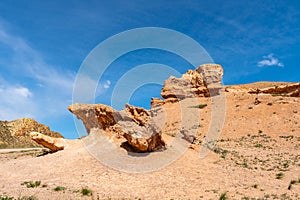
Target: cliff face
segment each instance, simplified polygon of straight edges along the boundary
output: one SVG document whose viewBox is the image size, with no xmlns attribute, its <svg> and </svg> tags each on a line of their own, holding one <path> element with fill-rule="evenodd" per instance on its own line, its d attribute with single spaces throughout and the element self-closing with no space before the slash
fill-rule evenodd
<svg viewBox="0 0 300 200">
<path fill-rule="evenodd" d="M 21 118 L 23 119 L 19 119 L 11 121 L 0 121 L 0 148 L 10 148 L 31 147 L 41 147 L 37 143 L 32 140 L 29 134 L 29 133 L 34 131 L 37 132 L 43 133 L 45 135 L 57 138 L 63 138 L 63 136 L 57 132 L 51 131 L 49 127 L 45 125 L 41 124 L 34 120 L 29 118 Z"/>
</svg>

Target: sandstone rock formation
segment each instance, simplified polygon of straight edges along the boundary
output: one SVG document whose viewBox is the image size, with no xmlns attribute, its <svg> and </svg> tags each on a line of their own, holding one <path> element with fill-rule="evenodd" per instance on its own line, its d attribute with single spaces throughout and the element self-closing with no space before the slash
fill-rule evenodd
<svg viewBox="0 0 300 200">
<path fill-rule="evenodd" d="M 121 114 L 117 111 L 112 108 L 112 107 L 100 104 L 73 104 L 68 107 L 69 111 L 76 115 L 77 118 L 83 121 L 88 133 L 90 133 L 91 128 L 96 128 L 105 129 L 110 126 L 114 125 L 118 122 L 116 121 L 121 118 Z"/>
<path fill-rule="evenodd" d="M 127 104 L 122 111 L 115 111 L 112 107 L 101 104 L 74 104 L 68 107 L 71 112 L 77 116 L 77 118 L 82 120 L 88 133 L 95 129 L 102 129 L 107 131 L 105 132 L 117 132 L 118 135 L 122 135 L 135 150 L 141 152 L 152 151 L 161 149 L 166 145 L 161 135 L 161 120 L 155 120 L 156 112 L 162 112 L 159 108 L 161 106 L 166 102 L 172 102 L 179 101 L 186 98 L 197 97 L 210 97 L 214 92 L 219 90 L 223 74 L 223 70 L 221 66 L 216 64 L 205 64 L 200 66 L 195 70 L 189 70 L 179 78 L 171 77 L 164 82 L 164 86 L 160 95 L 166 100 L 162 100 L 157 98 L 152 98 L 150 111 Z M 193 138 L 188 141 L 193 141 Z"/>
<path fill-rule="evenodd" d="M 31 139 L 29 133 L 34 131 L 42 133 L 42 134 L 57 138 L 63 138 L 63 136 L 57 132 L 51 131 L 49 127 L 45 125 L 41 124 L 34 120 L 29 118 L 21 118 L 23 119 L 19 119 L 11 121 L 0 121 L 0 147 L 5 148 L 13 148 L 34 147 L 41 147 L 41 146 Z"/>
<path fill-rule="evenodd" d="M 151 108 L 152 108 L 163 105 L 164 103 L 164 101 L 162 99 L 158 98 L 151 98 L 151 100 L 150 104 Z"/>
<path fill-rule="evenodd" d="M 124 109 L 126 113 L 127 113 L 130 118 L 134 120 L 134 122 L 141 126 L 145 126 L 149 121 L 150 112 L 143 108 L 136 107 L 128 104 L 126 104 Z"/>
<path fill-rule="evenodd" d="M 49 127 L 50 126 L 48 126 L 41 124 L 34 120 L 30 118 L 21 118 L 23 119 L 19 119 L 8 122 L 6 122 L 6 125 L 14 137 L 15 136 L 23 136 L 33 131 L 39 132 L 49 136 L 59 138 L 63 138 L 63 136 L 57 132 L 51 131 Z"/>
<path fill-rule="evenodd" d="M 268 87 L 260 89 L 261 88 L 250 88 L 248 92 L 248 93 L 253 94 L 257 94 L 261 93 L 275 95 L 280 95 L 294 97 L 300 97 L 300 83 L 292 83 L 290 84 L 282 85 L 278 86 Z"/>
<path fill-rule="evenodd" d="M 162 148 L 165 144 L 162 139 L 160 131 L 151 120 L 149 111 L 145 109 L 126 104 L 125 108 L 121 111 L 117 111 L 110 107 L 102 104 L 73 104 L 67 108 L 80 119 L 82 120 L 89 134 L 92 128 L 97 129 L 102 129 L 119 130 L 121 134 L 135 150 L 140 152 L 151 151 L 156 150 Z"/>
<path fill-rule="evenodd" d="M 36 132 L 32 132 L 31 131 L 30 136 L 34 141 L 43 146 L 49 149 L 53 152 L 60 151 L 58 150 L 63 150 L 65 146 L 65 139 L 63 138 L 55 138 Z"/>
<path fill-rule="evenodd" d="M 165 143 L 161 135 L 161 130 L 154 124 L 147 124 L 144 126 L 140 126 L 135 123 L 136 122 L 130 121 L 120 121 L 118 124 L 123 133 L 123 135 L 131 146 L 138 152 L 149 152 L 162 149 L 165 145 Z"/>
<path fill-rule="evenodd" d="M 300 83 L 296 83 L 278 82 L 255 82 L 257 83 L 245 84 L 241 85 L 227 86 L 225 89 L 226 92 L 242 92 L 252 94 L 269 94 L 275 96 L 299 97 L 300 97 Z"/>
<path fill-rule="evenodd" d="M 184 99 L 184 98 L 199 97 L 207 97 L 211 96 L 211 92 L 210 88 L 216 87 L 221 84 L 223 74 L 223 70 L 221 66 L 217 64 L 205 64 L 200 66 L 195 70 L 188 70 L 187 73 L 183 74 L 181 78 L 177 78 L 172 76 L 164 82 L 164 86 L 162 89 L 161 96 L 168 102 L 172 102 Z"/>
</svg>

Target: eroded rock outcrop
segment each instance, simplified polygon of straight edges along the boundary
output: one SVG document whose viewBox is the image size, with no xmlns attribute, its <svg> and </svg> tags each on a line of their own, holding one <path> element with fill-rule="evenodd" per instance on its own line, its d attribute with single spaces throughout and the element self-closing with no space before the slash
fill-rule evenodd
<svg viewBox="0 0 300 200">
<path fill-rule="evenodd" d="M 151 108 L 152 108 L 156 107 L 161 106 L 165 103 L 164 102 L 162 99 L 158 98 L 151 98 L 151 100 L 150 104 Z"/>
<path fill-rule="evenodd" d="M 83 121 L 83 122 L 89 134 L 92 128 L 101 129 L 106 129 L 109 127 L 113 130 L 119 130 L 120 133 L 136 151 L 142 152 L 158 150 L 164 147 L 165 143 L 162 138 L 160 130 L 155 125 L 151 120 L 150 112 L 145 109 L 126 104 L 124 110 L 120 111 L 114 110 L 112 107 L 101 104 L 74 104 L 68 107 L 70 111 Z"/>
<path fill-rule="evenodd" d="M 257 83 L 246 84 L 240 85 L 226 86 L 225 91 L 228 92 L 240 93 L 259 94 L 267 94 L 275 96 L 299 97 L 300 97 L 300 83 L 277 82 L 255 82 Z"/>
<path fill-rule="evenodd" d="M 64 138 L 56 138 L 52 137 L 36 132 L 32 132 L 31 131 L 30 136 L 32 139 L 33 140 L 39 144 L 49 149 L 53 152 L 60 151 L 58 150 L 63 150 L 65 147 L 66 143 Z"/>
<path fill-rule="evenodd" d="M 126 139 L 129 145 L 139 152 L 147 152 L 161 149 L 166 145 L 161 135 L 162 119 L 156 119 L 158 112 L 162 112 L 161 106 L 166 102 L 179 101 L 186 98 L 195 97 L 208 97 L 212 95 L 214 91 L 219 91 L 223 74 L 223 70 L 221 66 L 216 64 L 203 64 L 195 70 L 189 70 L 179 78 L 171 77 L 164 82 L 164 86 L 160 95 L 166 100 L 162 100 L 157 98 L 152 98 L 150 111 L 127 104 L 122 111 L 117 111 L 109 106 L 101 104 L 74 104 L 68 107 L 70 111 L 83 121 L 87 131 L 89 133 L 95 129 L 102 129 L 108 132 L 117 132 L 118 136 L 121 135 Z"/>
<path fill-rule="evenodd" d="M 172 76 L 164 82 L 164 87 L 162 88 L 161 95 L 167 102 L 172 102 L 184 99 L 184 98 L 199 97 L 207 97 L 211 96 L 211 89 L 221 84 L 223 74 L 223 70 L 221 66 L 217 64 L 205 64 L 200 66 L 195 70 L 188 70 L 187 73 L 183 74 L 181 78 L 177 78 Z"/>
<path fill-rule="evenodd" d="M 300 97 L 300 83 L 291 83 L 289 84 L 283 85 L 270 87 L 262 88 L 252 88 L 248 90 L 248 93 L 253 94 L 259 94 L 259 93 L 275 95 L 281 95 L 293 97 Z"/>
<path fill-rule="evenodd" d="M 57 132 L 51 131 L 49 127 L 43 124 L 41 124 L 34 120 L 30 118 L 20 118 L 22 119 L 18 119 L 11 121 L 0 121 L 0 146 L 7 148 L 19 148 L 36 147 L 40 147 L 42 146 L 36 143 L 36 142 L 32 140 L 29 134 L 31 132 L 39 132 L 45 135 L 46 135 L 57 138 L 63 138 L 63 136 Z"/>
<path fill-rule="evenodd" d="M 69 111 L 76 115 L 77 118 L 81 120 L 84 124 L 86 128 L 88 133 L 89 133 L 92 128 L 96 128 L 105 129 L 108 127 L 116 124 L 118 120 L 122 118 L 120 113 L 112 108 L 112 107 L 101 104 L 73 104 L 68 107 Z"/>
<path fill-rule="evenodd" d="M 146 124 L 145 126 L 140 126 L 136 124 L 136 123 L 132 121 L 130 122 L 120 121 L 117 125 L 121 128 L 124 137 L 128 142 L 136 151 L 141 152 L 149 152 L 162 149 L 165 145 L 165 143 L 161 135 L 161 130 L 153 123 Z"/>
<path fill-rule="evenodd" d="M 134 122 L 141 126 L 145 126 L 149 121 L 150 112 L 147 110 L 143 108 L 136 107 L 128 104 L 126 104 L 124 109 L 126 113 L 130 118 L 134 120 Z"/>
<path fill-rule="evenodd" d="M 43 133 L 44 134 L 53 137 L 59 138 L 63 138 L 63 136 L 57 132 L 51 131 L 49 127 L 50 126 L 48 126 L 41 124 L 34 120 L 30 118 L 20 118 L 22 119 L 12 120 L 14 121 L 5 122 L 5 124 L 8 128 L 13 136 L 23 136 L 30 133 L 34 131 Z"/>
</svg>

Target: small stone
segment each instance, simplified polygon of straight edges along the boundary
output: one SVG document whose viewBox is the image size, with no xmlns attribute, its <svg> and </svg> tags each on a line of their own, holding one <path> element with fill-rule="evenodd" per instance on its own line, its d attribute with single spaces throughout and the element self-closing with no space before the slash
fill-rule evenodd
<svg viewBox="0 0 300 200">
<path fill-rule="evenodd" d="M 254 105 L 257 105 L 261 103 L 261 101 L 257 98 L 255 98 Z"/>
</svg>

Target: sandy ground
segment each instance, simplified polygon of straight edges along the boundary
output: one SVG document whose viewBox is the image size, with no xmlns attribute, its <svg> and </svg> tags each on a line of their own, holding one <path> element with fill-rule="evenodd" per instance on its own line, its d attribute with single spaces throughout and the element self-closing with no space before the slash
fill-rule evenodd
<svg viewBox="0 0 300 200">
<path fill-rule="evenodd" d="M 68 149 L 55 153 L 37 157 L 38 151 L 0 153 L 0 196 L 17 198 L 32 195 L 38 199 L 218 199 L 225 194 L 228 199 L 300 199 L 300 98 L 295 98 L 265 95 L 250 95 L 242 93 L 226 93 L 226 120 L 218 142 L 209 155 L 202 159 L 199 158 L 200 145 L 190 145 L 185 154 L 168 166 L 154 172 L 135 174 L 118 171 L 104 165 L 89 153 L 82 142 L 76 141 Z M 197 135 L 200 143 L 206 132 L 211 121 L 210 116 L 210 102 L 205 98 L 198 101 L 209 104 L 204 108 L 198 110 L 201 114 Z M 176 116 L 168 118 L 164 131 L 169 132 L 169 139 L 173 128 L 176 129 Z M 26 181 L 42 181 L 39 187 L 29 188 L 21 184 Z M 171 116 L 176 114 L 176 104 L 166 104 L 165 108 Z M 80 191 L 83 187 L 93 192 L 91 196 L 83 195 Z M 58 191 L 53 190 L 58 186 L 64 187 L 66 190 Z M 255 98 L 259 99 L 261 103 L 254 105 Z"/>
</svg>

